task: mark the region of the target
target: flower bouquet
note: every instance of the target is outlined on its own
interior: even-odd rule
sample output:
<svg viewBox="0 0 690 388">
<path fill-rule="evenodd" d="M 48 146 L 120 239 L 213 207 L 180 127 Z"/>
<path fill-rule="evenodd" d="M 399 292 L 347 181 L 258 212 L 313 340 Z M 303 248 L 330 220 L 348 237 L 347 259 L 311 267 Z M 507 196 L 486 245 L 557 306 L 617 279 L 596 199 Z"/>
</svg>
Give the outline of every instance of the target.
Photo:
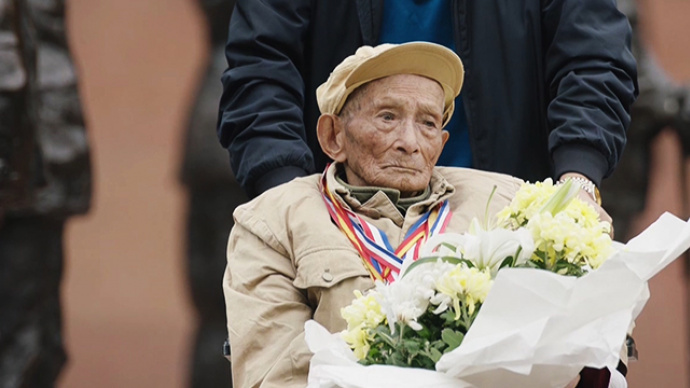
<svg viewBox="0 0 690 388">
<path fill-rule="evenodd" d="M 356 292 L 354 301 L 341 312 L 349 327 L 342 333 L 331 334 L 311 320 L 305 326 L 305 338 L 314 355 L 310 364 L 309 387 L 565 387 L 585 366 L 615 370 L 627 333 L 649 296 L 647 281 L 690 246 L 690 225 L 668 214 L 626 245 L 612 242 L 608 234 L 610 225 L 600 222 L 594 209 L 576 197 L 579 187 L 573 181 L 557 186 L 548 181 L 524 184 L 511 203 L 492 220 L 473 220 L 469 232 L 464 234 L 442 234 L 429 238 L 418 261 L 405 263 L 397 279 L 388 284 L 377 282 L 375 288 L 364 294 Z"/>
</svg>

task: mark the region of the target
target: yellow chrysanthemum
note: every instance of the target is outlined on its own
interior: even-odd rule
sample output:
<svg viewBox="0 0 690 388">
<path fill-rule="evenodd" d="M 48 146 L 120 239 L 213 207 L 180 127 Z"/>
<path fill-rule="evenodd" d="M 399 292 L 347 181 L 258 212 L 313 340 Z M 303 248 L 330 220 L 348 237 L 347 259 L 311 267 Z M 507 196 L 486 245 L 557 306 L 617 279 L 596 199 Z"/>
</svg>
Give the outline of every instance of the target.
<svg viewBox="0 0 690 388">
<path fill-rule="evenodd" d="M 509 205 L 497 214 L 499 225 L 509 226 L 513 229 L 523 225 L 537 213 L 541 210 L 558 188 L 550 178 L 542 182 L 530 183 L 523 183 L 522 185 Z"/>
<path fill-rule="evenodd" d="M 535 253 L 532 260 L 541 260 L 538 253 L 542 253 L 550 260 L 546 264 L 547 268 L 552 268 L 556 261 L 563 259 L 573 264 L 583 267 L 588 266 L 594 269 L 599 267 L 612 253 L 611 240 L 608 234 L 610 230 L 610 224 L 600 221 L 596 210 L 587 203 L 577 198 L 572 198 L 563 209 L 555 214 L 548 211 L 542 211 L 547 202 L 553 197 L 560 188 L 549 179 L 542 182 L 523 184 L 511 203 L 497 215 L 501 225 L 513 229 L 525 226 L 532 234 L 535 244 Z"/>
<path fill-rule="evenodd" d="M 362 360 L 366 358 L 370 348 L 370 343 L 373 339 L 370 333 L 369 329 L 364 329 L 363 325 L 342 332 L 341 335 L 345 341 L 352 349 L 355 356 L 358 360 Z"/>
<path fill-rule="evenodd" d="M 436 282 L 436 289 L 441 293 L 451 298 L 455 314 L 455 319 L 459 318 L 461 313 L 460 304 L 463 303 L 467 306 L 469 315 L 473 314 L 477 303 L 482 303 L 485 299 L 491 287 L 493 281 L 489 270 L 480 270 L 476 268 L 469 268 L 462 264 L 443 274 Z"/>
<path fill-rule="evenodd" d="M 356 299 L 348 306 L 341 309 L 341 315 L 347 322 L 349 330 L 362 326 L 366 328 L 373 328 L 377 326 L 386 319 L 385 315 L 382 311 L 381 306 L 376 299 L 374 292 L 370 292 L 364 295 L 358 290 L 354 291 Z"/>
<path fill-rule="evenodd" d="M 554 261 L 558 259 L 564 259 L 570 263 L 582 266 L 588 265 L 592 268 L 597 268 L 612 254 L 611 240 L 608 234 L 608 224 L 591 219 L 591 215 L 587 214 L 583 218 L 581 212 L 575 216 L 569 215 L 570 210 L 568 209 L 555 215 L 548 213 L 540 213 L 531 218 L 525 227 L 531 231 L 535 242 L 535 251 L 546 253 L 547 257 Z M 547 263 L 547 268 L 551 267 L 551 263 Z"/>
<path fill-rule="evenodd" d="M 371 291 L 364 295 L 358 290 L 354 291 L 355 298 L 351 304 L 341 309 L 341 316 L 347 321 L 347 330 L 341 332 L 341 336 L 352 349 L 356 357 L 361 360 L 365 358 L 370 348 L 370 343 L 373 339 L 372 329 L 383 323 L 385 325 L 386 317 L 382 311 L 381 306 L 376 299 L 376 291 Z"/>
</svg>

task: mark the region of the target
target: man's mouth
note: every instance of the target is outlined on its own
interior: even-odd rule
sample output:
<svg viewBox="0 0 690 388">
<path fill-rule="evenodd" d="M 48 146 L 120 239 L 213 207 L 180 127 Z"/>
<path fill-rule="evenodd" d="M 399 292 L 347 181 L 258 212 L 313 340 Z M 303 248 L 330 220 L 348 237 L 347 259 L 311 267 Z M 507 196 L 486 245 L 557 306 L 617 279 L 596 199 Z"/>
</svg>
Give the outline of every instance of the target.
<svg viewBox="0 0 690 388">
<path fill-rule="evenodd" d="M 418 172 L 419 170 L 419 169 L 412 167 L 403 166 L 397 165 L 389 165 L 391 166 L 386 166 L 386 168 L 393 169 L 403 170 L 408 171 Z"/>
</svg>

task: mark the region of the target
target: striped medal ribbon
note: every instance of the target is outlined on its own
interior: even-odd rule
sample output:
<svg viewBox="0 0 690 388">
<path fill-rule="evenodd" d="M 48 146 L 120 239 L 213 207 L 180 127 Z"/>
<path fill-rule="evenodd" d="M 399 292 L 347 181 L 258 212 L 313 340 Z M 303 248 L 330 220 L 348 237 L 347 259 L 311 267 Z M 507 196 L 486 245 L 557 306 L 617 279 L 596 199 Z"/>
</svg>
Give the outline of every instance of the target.
<svg viewBox="0 0 690 388">
<path fill-rule="evenodd" d="M 380 280 L 388 283 L 393 282 L 397 278 L 404 261 L 418 259 L 420 248 L 431 236 L 444 231 L 452 215 L 448 201 L 445 200 L 425 214 L 410 228 L 403 241 L 397 249 L 393 249 L 385 233 L 350 210 L 345 208 L 334 197 L 327 186 L 326 172 L 323 173 L 321 184 L 322 196 L 333 221 L 348 238 L 359 253 L 365 266 L 374 280 Z"/>
</svg>

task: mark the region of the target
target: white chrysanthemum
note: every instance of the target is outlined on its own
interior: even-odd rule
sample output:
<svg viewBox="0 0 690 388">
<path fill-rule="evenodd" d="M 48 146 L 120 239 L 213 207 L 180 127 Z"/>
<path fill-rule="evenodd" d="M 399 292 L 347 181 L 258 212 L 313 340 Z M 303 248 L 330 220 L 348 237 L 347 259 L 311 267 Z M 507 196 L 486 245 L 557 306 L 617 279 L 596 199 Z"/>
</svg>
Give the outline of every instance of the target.
<svg viewBox="0 0 690 388">
<path fill-rule="evenodd" d="M 434 292 L 431 286 L 427 281 L 428 274 L 417 274 L 417 276 L 406 276 L 390 284 L 376 283 L 377 299 L 387 319 L 391 332 L 395 332 L 395 324 L 399 322 L 408 326 L 415 330 L 422 330 L 421 324 L 417 323 L 417 319 L 425 312 L 429 304 L 429 299 L 433 296 Z M 413 270 L 410 275 L 414 274 L 415 270 Z"/>
</svg>

